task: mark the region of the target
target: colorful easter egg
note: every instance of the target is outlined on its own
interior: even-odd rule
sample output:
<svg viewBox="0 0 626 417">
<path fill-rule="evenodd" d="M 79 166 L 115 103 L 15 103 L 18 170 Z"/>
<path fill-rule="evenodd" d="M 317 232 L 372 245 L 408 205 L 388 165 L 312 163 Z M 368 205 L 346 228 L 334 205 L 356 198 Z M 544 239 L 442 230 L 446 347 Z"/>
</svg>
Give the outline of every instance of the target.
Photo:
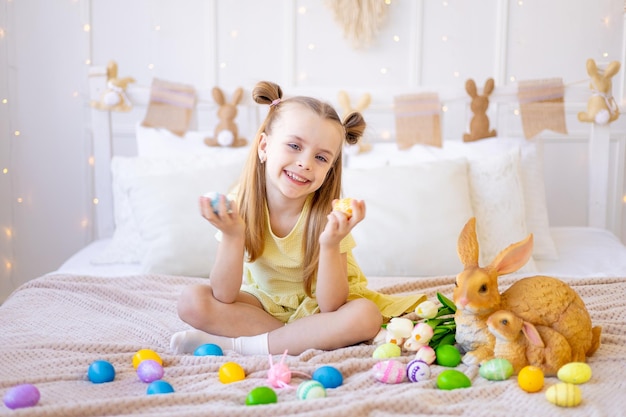
<svg viewBox="0 0 626 417">
<path fill-rule="evenodd" d="M 217 214 L 219 214 L 219 207 L 220 201 L 222 194 L 218 192 L 209 192 L 204 195 L 204 196 L 210 199 L 212 210 Z M 226 204 L 227 212 L 231 213 L 231 202 L 227 197 L 226 199 Z"/>
<path fill-rule="evenodd" d="M 351 204 L 353 199 L 351 198 L 344 198 L 342 199 L 336 200 L 333 205 L 333 210 L 339 211 L 345 214 L 349 220 L 351 218 L 353 213 Z"/>
<path fill-rule="evenodd" d="M 401 356 L 401 347 L 394 343 L 384 343 L 376 348 L 373 353 L 373 358 L 378 359 L 387 359 Z"/>
<path fill-rule="evenodd" d="M 431 373 L 429 365 L 424 362 L 420 360 L 414 359 L 408 363 L 406 369 L 407 377 L 410 382 L 419 382 L 427 380 L 430 378 Z"/>
<path fill-rule="evenodd" d="M 592 373 L 591 367 L 587 364 L 583 362 L 572 362 L 562 366 L 557 373 L 557 378 L 564 382 L 574 384 L 582 384 L 587 382 L 591 379 Z"/>
<path fill-rule="evenodd" d="M 92 382 L 97 384 L 110 382 L 114 380 L 115 376 L 115 370 L 113 366 L 110 362 L 103 360 L 97 360 L 92 362 L 88 369 L 88 379 Z"/>
<path fill-rule="evenodd" d="M 204 344 L 195 349 L 194 354 L 196 356 L 223 356 L 223 351 L 221 347 L 217 345 L 209 343 L 208 344 Z"/>
<path fill-rule="evenodd" d="M 553 404 L 563 407 L 574 407 L 580 404 L 582 400 L 582 394 L 580 388 L 574 384 L 561 382 L 549 387 L 546 392 L 546 399 Z"/>
<path fill-rule="evenodd" d="M 3 398 L 3 401 L 6 406 L 11 409 L 17 409 L 35 406 L 40 401 L 40 392 L 33 384 L 20 384 L 8 389 Z"/>
<path fill-rule="evenodd" d="M 154 351 L 150 349 L 141 349 L 135 353 L 132 359 L 133 367 L 136 369 L 140 363 L 144 360 L 151 359 L 157 361 L 162 367 L 163 362 L 160 356 Z"/>
<path fill-rule="evenodd" d="M 543 371 L 539 368 L 531 365 L 523 367 L 518 374 L 518 384 L 520 388 L 527 392 L 532 393 L 540 391 L 544 385 L 544 375 Z"/>
<path fill-rule="evenodd" d="M 514 369 L 512 365 L 507 359 L 501 358 L 495 358 L 486 362 L 480 366 L 479 371 L 479 375 L 484 378 L 488 380 L 495 381 L 501 381 L 506 380 L 512 376 L 514 372 Z"/>
<path fill-rule="evenodd" d="M 148 395 L 163 394 L 173 393 L 174 391 L 172 385 L 166 381 L 162 380 L 158 380 L 151 382 L 148 386 L 146 391 Z"/>
<path fill-rule="evenodd" d="M 334 388 L 340 386 L 343 382 L 343 376 L 339 370 L 331 366 L 322 366 L 314 371 L 312 375 L 312 379 L 318 381 L 323 385 L 325 389 Z"/>
<path fill-rule="evenodd" d="M 220 366 L 218 373 L 219 378 L 220 382 L 226 384 L 239 381 L 245 379 L 245 372 L 242 367 L 238 364 L 234 362 L 227 362 Z"/>
<path fill-rule="evenodd" d="M 459 351 L 456 347 L 452 345 L 447 344 L 445 345 L 441 345 L 436 348 L 435 352 L 437 363 L 442 366 L 451 367 L 455 367 L 461 363 L 461 355 Z"/>
<path fill-rule="evenodd" d="M 442 371 L 437 378 L 437 388 L 445 390 L 450 390 L 462 388 L 466 388 L 471 386 L 471 380 L 462 372 L 457 370 L 451 369 Z"/>
<path fill-rule="evenodd" d="M 265 386 L 260 386 L 252 389 L 246 398 L 245 403 L 247 405 L 258 405 L 276 403 L 278 399 L 276 392 L 272 388 Z"/>
<path fill-rule="evenodd" d="M 158 380 L 162 378 L 164 374 L 164 369 L 159 363 L 152 359 L 148 359 L 141 362 L 137 368 L 137 374 L 140 380 L 144 382 L 149 383 Z"/>
<path fill-rule="evenodd" d="M 322 398 L 326 397 L 326 391 L 323 385 L 319 381 L 313 380 L 302 381 L 298 387 L 297 392 L 297 397 L 302 400 L 314 399 L 318 398 Z"/>
<path fill-rule="evenodd" d="M 401 383 L 405 380 L 406 376 L 406 366 L 401 362 L 393 359 L 389 359 L 377 363 L 373 366 L 373 370 L 374 378 L 378 381 L 389 384 L 396 384 Z"/>
</svg>

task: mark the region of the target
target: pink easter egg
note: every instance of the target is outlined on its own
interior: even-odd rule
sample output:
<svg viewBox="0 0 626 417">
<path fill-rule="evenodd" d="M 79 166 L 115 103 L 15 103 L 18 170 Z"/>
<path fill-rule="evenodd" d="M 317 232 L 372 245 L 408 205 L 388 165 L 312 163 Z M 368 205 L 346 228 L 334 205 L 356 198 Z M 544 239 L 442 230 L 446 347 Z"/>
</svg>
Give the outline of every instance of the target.
<svg viewBox="0 0 626 417">
<path fill-rule="evenodd" d="M 404 382 L 406 375 L 406 366 L 400 361 L 391 359 L 378 362 L 373 367 L 373 371 L 375 379 L 381 382 L 389 384 L 396 384 Z"/>
</svg>

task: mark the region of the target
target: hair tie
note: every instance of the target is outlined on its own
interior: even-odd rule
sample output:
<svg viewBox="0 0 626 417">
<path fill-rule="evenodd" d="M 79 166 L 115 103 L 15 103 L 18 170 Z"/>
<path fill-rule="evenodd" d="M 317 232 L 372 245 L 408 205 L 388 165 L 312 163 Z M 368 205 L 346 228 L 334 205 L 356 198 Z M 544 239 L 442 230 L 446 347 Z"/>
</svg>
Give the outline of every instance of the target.
<svg viewBox="0 0 626 417">
<path fill-rule="evenodd" d="M 281 101 L 281 99 L 279 98 L 276 99 L 271 102 L 270 107 L 273 107 L 278 105 Z"/>
</svg>

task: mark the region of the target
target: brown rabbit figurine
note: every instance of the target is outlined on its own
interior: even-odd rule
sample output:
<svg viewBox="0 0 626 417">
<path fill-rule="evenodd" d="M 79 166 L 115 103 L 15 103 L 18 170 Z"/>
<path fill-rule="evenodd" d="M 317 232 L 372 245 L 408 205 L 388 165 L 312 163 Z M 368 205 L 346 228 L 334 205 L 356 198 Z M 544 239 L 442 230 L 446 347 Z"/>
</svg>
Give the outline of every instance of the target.
<svg viewBox="0 0 626 417">
<path fill-rule="evenodd" d="M 619 109 L 615 100 L 612 94 L 612 85 L 611 78 L 620 70 L 620 62 L 616 61 L 610 62 L 602 74 L 598 69 L 596 63 L 593 59 L 587 59 L 587 72 L 591 79 L 590 86 L 593 94 L 589 99 L 587 105 L 587 112 L 579 112 L 578 117 L 579 121 L 586 122 L 591 122 L 602 125 L 609 123 L 617 119 L 619 115 Z"/>
<path fill-rule="evenodd" d="M 542 370 L 545 376 L 555 376 L 560 368 L 571 361 L 571 347 L 563 335 L 548 326 L 536 326 L 526 321 L 509 311 L 499 310 L 489 316 L 487 323 L 490 332 L 495 336 L 494 357 L 506 359 L 513 365 L 515 375 L 525 366 L 530 365 L 538 367 Z"/>
<path fill-rule="evenodd" d="M 214 137 L 205 139 L 205 144 L 209 146 L 239 147 L 247 145 L 247 140 L 238 136 L 238 128 L 234 118 L 237 116 L 237 105 L 241 101 L 243 94 L 243 89 L 240 87 L 235 90 L 231 102 L 227 103 L 225 99 L 224 94 L 218 87 L 214 87 L 212 91 L 213 98 L 219 106 L 217 114 L 219 122 L 215 128 Z"/>
<path fill-rule="evenodd" d="M 513 244 L 501 251 L 488 266 L 480 267 L 478 263 L 479 255 L 479 247 L 475 230 L 476 218 L 471 218 L 464 227 L 459 237 L 457 250 L 464 269 L 456 278 L 453 299 L 457 309 L 455 315 L 457 344 L 465 353 L 462 361 L 468 365 L 477 365 L 494 357 L 495 336 L 489 331 L 487 324 L 488 317 L 497 310 L 509 310 L 527 322 L 550 327 L 563 335 L 571 347 L 572 353 L 572 361 L 584 362 L 600 345 L 601 328 L 597 326 L 592 328 L 590 317 L 584 303 L 578 294 L 566 283 L 553 277 L 543 276 L 536 276 L 520 279 L 501 294 L 498 290 L 498 276 L 516 271 L 524 265 L 531 256 L 533 244 L 532 234 L 523 240 Z"/>
<path fill-rule="evenodd" d="M 472 99 L 470 106 L 473 116 L 470 122 L 470 133 L 464 134 L 463 139 L 464 142 L 470 142 L 485 138 L 496 136 L 496 129 L 489 130 L 489 119 L 486 113 L 489 106 L 489 99 L 488 97 L 492 92 L 494 88 L 494 78 L 489 78 L 485 83 L 482 96 L 478 94 L 476 85 L 473 79 L 468 79 L 466 82 L 466 90 Z"/>
</svg>

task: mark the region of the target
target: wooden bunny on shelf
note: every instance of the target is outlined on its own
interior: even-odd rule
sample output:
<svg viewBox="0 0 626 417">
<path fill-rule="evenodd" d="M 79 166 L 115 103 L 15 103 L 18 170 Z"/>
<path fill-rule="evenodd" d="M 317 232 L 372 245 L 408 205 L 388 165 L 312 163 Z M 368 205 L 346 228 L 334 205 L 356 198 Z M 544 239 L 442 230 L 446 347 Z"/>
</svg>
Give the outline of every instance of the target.
<svg viewBox="0 0 626 417">
<path fill-rule="evenodd" d="M 471 218 L 464 227 L 459 237 L 457 250 L 464 269 L 456 278 L 453 299 L 457 309 L 455 313 L 456 331 L 456 341 L 465 354 L 462 362 L 468 365 L 477 365 L 494 357 L 495 336 L 488 330 L 488 316 L 499 310 L 507 310 L 524 320 L 534 325 L 547 326 L 563 335 L 571 347 L 571 361 L 583 362 L 596 351 L 600 344 L 601 326 L 592 327 L 590 316 L 582 299 L 568 284 L 556 278 L 545 276 L 533 276 L 518 280 L 501 294 L 498 287 L 498 276 L 514 272 L 527 262 L 532 254 L 533 242 L 532 234 L 520 242 L 512 244 L 500 252 L 489 265 L 482 267 L 478 265 L 479 253 L 479 246 L 476 233 L 476 218 Z"/>
<path fill-rule="evenodd" d="M 620 70 L 620 61 L 612 61 L 601 74 L 596 65 L 594 59 L 587 59 L 587 71 L 590 78 L 590 87 L 592 91 L 592 95 L 589 99 L 587 105 L 587 112 L 582 112 L 578 113 L 578 119 L 582 122 L 590 122 L 602 125 L 607 124 L 617 119 L 619 115 L 619 109 L 615 100 L 612 94 L 612 85 L 611 78 Z"/>
<path fill-rule="evenodd" d="M 495 83 L 493 77 L 486 80 L 482 95 L 478 94 L 476 85 L 473 79 L 466 80 L 466 90 L 471 98 L 471 102 L 470 106 L 473 116 L 470 122 L 470 132 L 463 135 L 463 142 L 469 142 L 496 136 L 496 129 L 489 129 L 489 119 L 487 115 L 487 111 L 489 106 L 489 96 L 494 90 Z"/>
<path fill-rule="evenodd" d="M 237 107 L 243 96 L 243 89 L 240 87 L 236 89 L 230 103 L 227 103 L 223 92 L 219 87 L 213 87 L 212 92 L 214 100 L 219 105 L 217 113 L 219 121 L 215 128 L 213 137 L 205 139 L 205 144 L 209 146 L 238 147 L 244 146 L 248 143 L 246 139 L 239 137 L 238 127 L 235 121 L 238 112 Z"/>
</svg>

